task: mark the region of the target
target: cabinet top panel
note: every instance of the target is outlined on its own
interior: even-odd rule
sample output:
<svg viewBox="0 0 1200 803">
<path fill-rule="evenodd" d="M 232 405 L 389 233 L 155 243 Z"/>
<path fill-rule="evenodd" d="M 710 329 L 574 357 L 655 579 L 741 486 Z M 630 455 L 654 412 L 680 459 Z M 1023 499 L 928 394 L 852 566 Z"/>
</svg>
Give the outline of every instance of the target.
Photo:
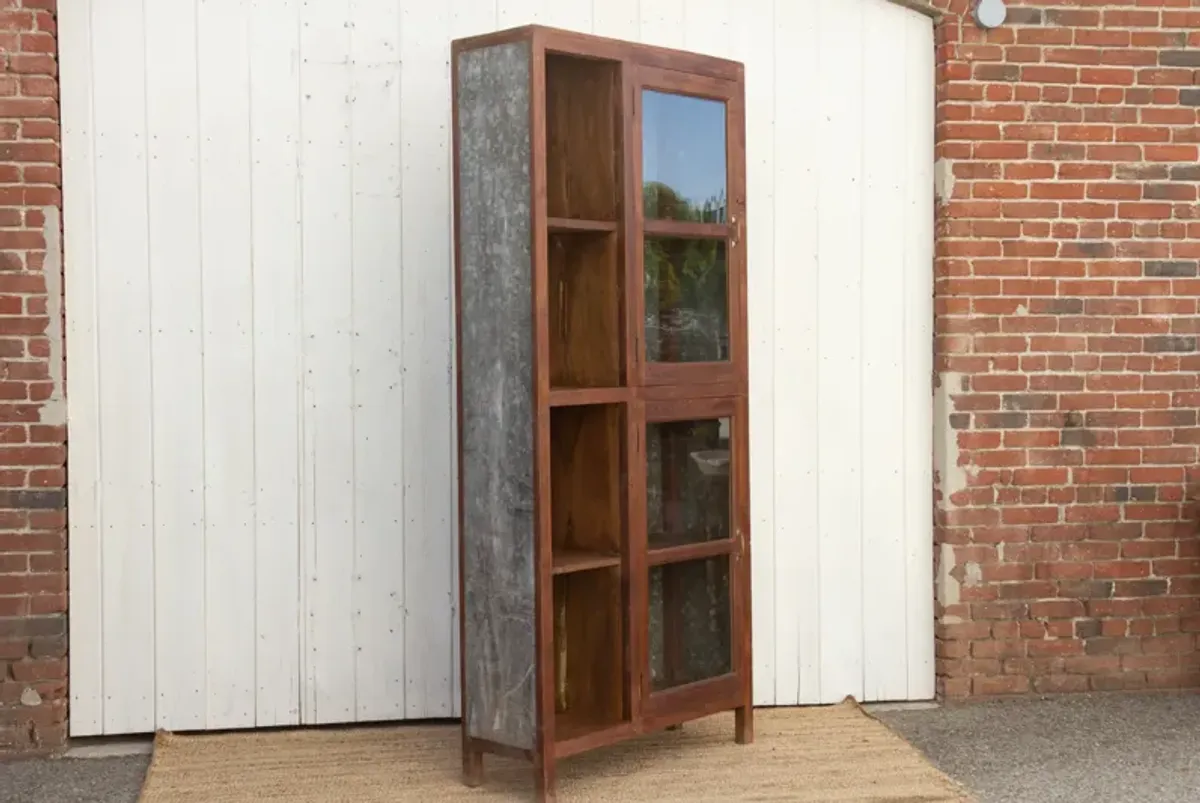
<svg viewBox="0 0 1200 803">
<path fill-rule="evenodd" d="M 699 54 L 694 52 L 654 46 L 540 25 L 526 25 L 452 41 L 453 53 L 509 42 L 527 40 L 532 42 L 534 52 L 554 52 L 672 70 L 738 82 L 743 80 L 744 68 L 741 62 Z"/>
</svg>

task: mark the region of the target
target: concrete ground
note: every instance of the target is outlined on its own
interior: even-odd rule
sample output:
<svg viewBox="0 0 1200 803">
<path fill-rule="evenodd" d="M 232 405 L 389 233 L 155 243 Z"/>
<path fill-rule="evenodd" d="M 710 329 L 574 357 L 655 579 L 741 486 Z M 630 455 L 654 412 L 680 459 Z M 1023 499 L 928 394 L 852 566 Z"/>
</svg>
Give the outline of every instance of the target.
<svg viewBox="0 0 1200 803">
<path fill-rule="evenodd" d="M 981 803 L 1131 803 L 1200 800 L 1200 693 L 1086 695 L 997 701 L 938 707 L 870 707 L 871 712 L 924 751 L 936 765 L 975 792 Z M 148 760 L 145 743 L 132 745 L 137 755 L 112 755 L 130 750 L 110 747 L 76 749 L 69 758 L 0 763 L 0 801 L 7 803 L 135 803 Z"/>
</svg>

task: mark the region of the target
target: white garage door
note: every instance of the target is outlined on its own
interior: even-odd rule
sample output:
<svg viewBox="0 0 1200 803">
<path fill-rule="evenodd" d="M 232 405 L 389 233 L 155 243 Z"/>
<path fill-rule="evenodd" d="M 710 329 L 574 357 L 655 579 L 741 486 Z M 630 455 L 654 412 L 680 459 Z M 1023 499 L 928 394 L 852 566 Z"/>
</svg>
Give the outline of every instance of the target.
<svg viewBox="0 0 1200 803">
<path fill-rule="evenodd" d="M 452 426 L 448 41 L 456 37 L 535 22 L 742 59 L 747 65 L 756 697 L 763 704 L 829 701 L 849 693 L 868 699 L 921 699 L 933 695 L 930 469 L 933 44 L 929 20 L 878 0 L 177 0 L 83 0 L 60 7 L 70 435 L 71 733 L 82 735 L 456 716 L 457 692 Z"/>
</svg>

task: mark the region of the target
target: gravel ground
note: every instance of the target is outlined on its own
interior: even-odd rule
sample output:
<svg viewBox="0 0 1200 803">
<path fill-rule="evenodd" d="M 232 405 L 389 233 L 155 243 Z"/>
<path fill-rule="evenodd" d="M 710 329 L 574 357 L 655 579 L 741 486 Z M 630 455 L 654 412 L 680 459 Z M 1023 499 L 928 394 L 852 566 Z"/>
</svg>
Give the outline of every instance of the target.
<svg viewBox="0 0 1200 803">
<path fill-rule="evenodd" d="M 984 702 L 918 710 L 873 709 L 873 713 L 925 752 L 936 765 L 974 791 L 982 803 L 1155 803 L 1200 800 L 1200 694 L 1167 694 L 1083 695 Z M 4 803 L 136 803 L 148 755 L 0 762 L 0 800 Z"/>
<path fill-rule="evenodd" d="M 877 716 L 925 752 L 936 765 L 975 792 L 981 803 L 1121 803 L 1200 801 L 1200 693 L 1153 693 L 1064 696 L 956 705 L 929 710 L 876 712 Z"/>
<path fill-rule="evenodd" d="M 96 758 L 71 758 L 30 760 L 0 763 L 0 801 L 7 803 L 135 803 L 149 759 L 148 755 Z"/>
</svg>

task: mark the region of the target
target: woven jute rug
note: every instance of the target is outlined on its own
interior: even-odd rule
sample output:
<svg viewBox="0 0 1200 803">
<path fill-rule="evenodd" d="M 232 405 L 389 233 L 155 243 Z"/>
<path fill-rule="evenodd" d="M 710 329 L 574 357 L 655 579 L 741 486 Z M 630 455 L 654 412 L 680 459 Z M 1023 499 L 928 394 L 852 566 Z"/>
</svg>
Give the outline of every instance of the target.
<svg viewBox="0 0 1200 803">
<path fill-rule="evenodd" d="M 732 715 L 724 714 L 686 724 L 682 730 L 669 731 L 571 758 L 559 763 L 559 801 L 566 803 L 789 801 L 865 801 L 897 803 L 935 803 L 973 800 L 962 788 L 932 766 L 917 750 L 850 700 L 835 706 L 757 710 L 755 715 L 756 741 L 750 746 L 735 745 Z M 390 726 L 195 735 L 158 734 L 140 803 L 260 803 L 265 800 L 298 803 L 439 803 L 443 801 L 533 801 L 531 765 L 491 756 L 485 757 L 485 785 L 477 790 L 462 786 L 459 732 L 457 726 Z"/>
</svg>

